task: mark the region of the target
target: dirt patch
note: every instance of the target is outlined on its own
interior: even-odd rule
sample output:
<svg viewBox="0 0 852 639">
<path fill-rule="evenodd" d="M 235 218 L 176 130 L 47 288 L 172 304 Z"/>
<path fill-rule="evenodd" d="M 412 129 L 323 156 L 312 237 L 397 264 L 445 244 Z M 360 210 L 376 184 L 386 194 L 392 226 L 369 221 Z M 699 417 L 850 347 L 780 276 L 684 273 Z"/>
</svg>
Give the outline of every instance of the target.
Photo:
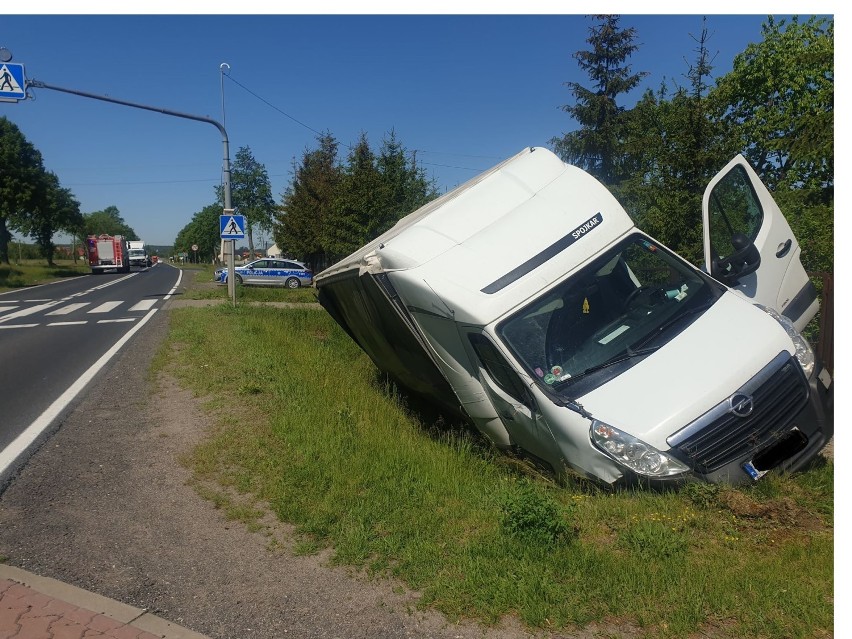
<svg viewBox="0 0 852 639">
<path fill-rule="evenodd" d="M 741 492 L 735 491 L 725 491 L 720 496 L 720 502 L 737 517 L 741 519 L 757 521 L 762 527 L 771 526 L 778 526 L 792 530 L 807 531 L 819 530 L 825 526 L 817 516 L 798 505 L 793 499 L 786 497 L 760 502 Z"/>
</svg>

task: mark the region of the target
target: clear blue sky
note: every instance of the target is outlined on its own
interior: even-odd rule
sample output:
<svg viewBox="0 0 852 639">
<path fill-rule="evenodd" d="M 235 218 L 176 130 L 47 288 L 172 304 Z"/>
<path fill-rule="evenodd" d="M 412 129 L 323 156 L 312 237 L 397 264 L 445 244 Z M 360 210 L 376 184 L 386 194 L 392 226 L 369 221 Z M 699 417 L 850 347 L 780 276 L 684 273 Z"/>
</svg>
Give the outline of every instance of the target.
<svg viewBox="0 0 852 639">
<path fill-rule="evenodd" d="M 267 168 L 277 202 L 292 177 L 293 162 L 316 143 L 316 131 L 330 131 L 340 143 L 342 157 L 363 130 L 375 150 L 392 129 L 443 193 L 527 146 L 541 146 L 576 125 L 559 107 L 571 101 L 567 80 L 590 85 L 571 54 L 585 48 L 592 20 L 582 15 L 109 15 L 6 15 L 0 23 L 0 43 L 14 54 L 13 62 L 25 64 L 27 79 L 222 120 L 221 63 L 230 65 L 230 78 L 224 78 L 224 121 L 229 136 L 231 162 L 243 145 Z M 214 126 L 43 89 L 31 89 L 36 99 L 0 105 L 0 116 L 7 116 L 43 154 L 45 166 L 73 191 L 85 213 L 115 205 L 140 237 L 152 244 L 170 244 L 196 211 L 215 202 L 214 187 L 220 183 L 223 159 L 222 137 Z M 624 15 L 621 26 L 637 28 L 639 50 L 630 60 L 633 70 L 650 72 L 642 88 L 657 88 L 663 81 L 684 83 L 702 25 L 701 15 Z M 766 13 L 750 15 L 710 15 L 707 21 L 716 78 L 731 70 L 734 56 L 759 39 Z M 638 89 L 624 104 L 629 107 L 642 92 Z"/>
</svg>

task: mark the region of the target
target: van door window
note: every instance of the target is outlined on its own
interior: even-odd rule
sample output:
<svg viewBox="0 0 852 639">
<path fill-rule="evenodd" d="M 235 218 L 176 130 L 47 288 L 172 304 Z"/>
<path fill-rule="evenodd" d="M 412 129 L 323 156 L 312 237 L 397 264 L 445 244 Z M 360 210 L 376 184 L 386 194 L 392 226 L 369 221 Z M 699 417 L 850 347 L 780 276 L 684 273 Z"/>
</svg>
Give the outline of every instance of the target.
<svg viewBox="0 0 852 639">
<path fill-rule="evenodd" d="M 716 259 L 726 258 L 736 251 L 731 239 L 737 234 L 742 234 L 753 242 L 763 222 L 763 211 L 743 166 L 736 166 L 714 187 L 709 200 L 709 218 L 708 225 L 711 249 Z"/>
<path fill-rule="evenodd" d="M 492 343 L 485 336 L 478 334 L 470 334 L 469 338 L 482 366 L 497 385 L 506 393 L 522 404 L 533 410 L 534 406 L 534 400 L 529 390 L 509 364 Z"/>
</svg>

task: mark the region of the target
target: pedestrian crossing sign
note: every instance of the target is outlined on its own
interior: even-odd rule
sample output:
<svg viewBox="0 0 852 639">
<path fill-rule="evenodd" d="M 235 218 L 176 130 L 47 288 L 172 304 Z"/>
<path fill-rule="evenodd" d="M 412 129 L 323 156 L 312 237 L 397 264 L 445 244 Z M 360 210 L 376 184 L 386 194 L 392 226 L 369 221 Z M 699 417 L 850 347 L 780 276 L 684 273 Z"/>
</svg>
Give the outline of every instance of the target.
<svg viewBox="0 0 852 639">
<path fill-rule="evenodd" d="M 220 235 L 221 239 L 243 239 L 245 236 L 245 216 L 239 215 L 226 215 L 220 215 Z"/>
<path fill-rule="evenodd" d="M 15 101 L 26 98 L 26 85 L 23 65 L 8 62 L 0 64 L 0 101 Z"/>
</svg>

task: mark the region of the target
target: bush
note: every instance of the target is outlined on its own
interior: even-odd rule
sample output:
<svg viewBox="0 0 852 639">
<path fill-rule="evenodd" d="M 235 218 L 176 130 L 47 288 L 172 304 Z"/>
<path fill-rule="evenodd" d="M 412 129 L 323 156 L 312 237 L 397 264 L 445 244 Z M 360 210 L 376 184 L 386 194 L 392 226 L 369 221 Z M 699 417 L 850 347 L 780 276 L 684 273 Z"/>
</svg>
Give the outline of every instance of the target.
<svg viewBox="0 0 852 639">
<path fill-rule="evenodd" d="M 706 510 L 717 507 L 719 503 L 720 486 L 718 484 L 702 483 L 690 483 L 684 487 L 683 492 L 688 499 L 696 506 Z"/>
<path fill-rule="evenodd" d="M 573 514 L 572 509 L 557 502 L 532 482 L 528 480 L 520 480 L 504 497 L 501 506 L 501 526 L 509 535 L 522 537 L 548 544 L 576 536 L 576 529 L 572 524 Z"/>
</svg>

